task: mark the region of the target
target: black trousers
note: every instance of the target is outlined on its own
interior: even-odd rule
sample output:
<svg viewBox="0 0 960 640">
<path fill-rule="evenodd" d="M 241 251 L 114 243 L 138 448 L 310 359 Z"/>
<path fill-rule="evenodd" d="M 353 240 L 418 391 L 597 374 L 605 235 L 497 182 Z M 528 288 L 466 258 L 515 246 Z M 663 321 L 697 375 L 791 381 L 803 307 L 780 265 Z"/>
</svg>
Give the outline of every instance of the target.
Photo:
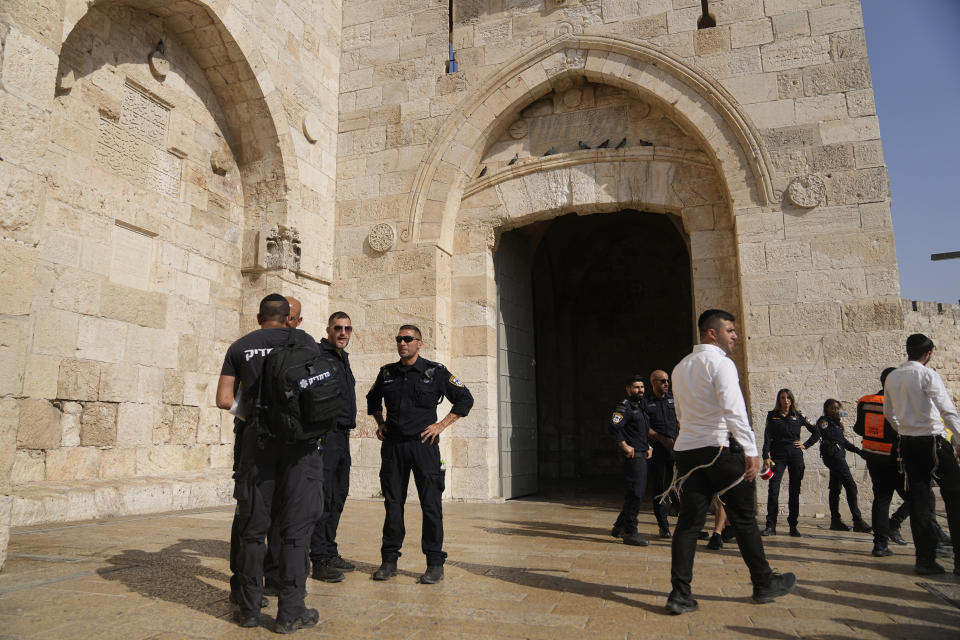
<svg viewBox="0 0 960 640">
<path fill-rule="evenodd" d="M 960 464 L 950 444 L 943 437 L 901 437 L 900 450 L 904 465 L 910 494 L 910 523 L 916 549 L 917 563 L 934 563 L 937 536 L 933 511 L 929 507 L 931 488 L 930 482 L 933 478 L 939 485 L 947 516 L 947 520 L 956 563 L 960 563 Z"/>
<path fill-rule="evenodd" d="M 404 511 L 410 476 L 412 471 L 418 493 L 423 519 L 421 538 L 421 548 L 426 557 L 428 565 L 443 565 L 447 554 L 443 550 L 442 494 L 445 487 L 444 472 L 441 468 L 438 438 L 431 444 L 421 443 L 418 435 L 408 439 L 388 439 L 382 442 L 380 479 L 385 509 L 381 555 L 384 562 L 397 562 L 405 535 Z"/>
<path fill-rule="evenodd" d="M 301 615 L 304 610 L 305 585 L 308 572 L 308 543 L 319 511 L 322 498 L 322 457 L 316 442 L 285 444 L 273 440 L 259 447 L 255 429 L 245 429 L 235 495 L 238 503 L 240 550 L 236 558 L 241 611 L 247 615 L 259 612 L 263 588 L 264 542 L 271 525 L 271 514 L 279 523 L 280 543 L 279 566 L 279 596 L 277 621 L 284 623 Z"/>
<path fill-rule="evenodd" d="M 327 433 L 323 439 L 323 485 L 324 489 L 323 512 L 315 526 L 310 545 L 310 558 L 315 562 L 338 555 L 338 549 L 336 541 L 337 530 L 349 490 L 351 459 L 349 444 L 349 431 L 338 428 Z"/>
<path fill-rule="evenodd" d="M 649 484 L 652 497 L 653 512 L 657 522 L 661 528 L 670 526 L 667 518 L 669 499 L 660 500 L 657 497 L 667 490 L 672 479 L 674 464 L 673 453 L 658 443 L 654 442 L 652 458 L 648 462 Z"/>
<path fill-rule="evenodd" d="M 625 489 L 623 506 L 614 526 L 619 526 L 628 534 L 637 534 L 637 517 L 645 494 L 647 478 L 647 460 L 644 453 L 624 461 L 624 473 Z"/>
<path fill-rule="evenodd" d="M 698 534 L 704 525 L 708 507 L 716 493 L 726 488 L 745 473 L 745 460 L 743 451 L 732 451 L 728 448 L 706 447 L 691 450 L 675 452 L 677 473 L 680 478 L 696 466 L 709 465 L 693 472 L 684 482 L 680 490 L 680 513 L 672 540 L 671 577 L 672 590 L 671 597 L 687 598 L 691 596 L 691 585 Z M 754 507 L 755 483 L 741 482 L 721 495 L 727 516 L 734 529 L 741 556 L 749 569 L 753 586 L 765 586 L 769 583 L 772 572 L 765 556 Z"/>
<path fill-rule="evenodd" d="M 842 454 L 837 456 L 823 457 L 823 461 L 829 470 L 828 501 L 832 520 L 840 520 L 839 501 L 841 489 L 845 492 L 848 506 L 854 522 L 862 520 L 862 515 L 857 502 L 858 490 L 845 459 Z"/>
<path fill-rule="evenodd" d="M 805 469 L 803 450 L 797 448 L 781 456 L 772 456 L 773 466 L 773 475 L 769 481 L 766 526 L 775 529 L 778 517 L 780 488 L 784 473 L 788 473 L 789 480 L 788 495 L 788 514 L 787 521 L 790 527 L 796 527 L 798 522 L 799 506 L 799 499 L 801 491 L 801 484 Z"/>
<path fill-rule="evenodd" d="M 909 510 L 909 495 L 904 489 L 904 477 L 900 470 L 900 466 L 894 455 L 867 453 L 867 467 L 872 483 L 873 498 L 871 510 L 872 522 L 874 533 L 874 545 L 878 548 L 887 548 L 889 539 L 890 527 L 890 519 L 889 510 L 892 497 L 895 491 L 903 500 Z"/>
</svg>

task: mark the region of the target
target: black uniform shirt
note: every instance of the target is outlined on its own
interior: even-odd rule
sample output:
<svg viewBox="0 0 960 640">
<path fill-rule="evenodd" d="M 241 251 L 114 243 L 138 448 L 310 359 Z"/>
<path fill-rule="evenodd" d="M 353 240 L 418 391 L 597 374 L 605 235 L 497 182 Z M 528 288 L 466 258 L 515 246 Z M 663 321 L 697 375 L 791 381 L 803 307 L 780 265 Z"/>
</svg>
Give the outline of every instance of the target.
<svg viewBox="0 0 960 640">
<path fill-rule="evenodd" d="M 843 426 L 841 422 L 828 416 L 821 416 L 817 422 L 818 430 L 814 433 L 820 441 L 820 456 L 825 459 L 841 458 L 845 457 L 844 449 L 858 454 L 862 451 L 845 438 Z"/>
<path fill-rule="evenodd" d="M 674 399 L 672 392 L 667 392 L 661 399 L 653 395 L 647 397 L 645 410 L 650 422 L 650 427 L 659 434 L 668 438 L 676 440 L 678 433 L 678 424 L 675 409 Z"/>
<path fill-rule="evenodd" d="M 762 452 L 763 459 L 774 457 L 782 458 L 787 456 L 795 447 L 794 443 L 800 440 L 802 433 L 802 428 L 805 427 L 811 432 L 811 436 L 803 444 L 806 449 L 816 443 L 820 437 L 814 426 L 810 424 L 802 414 L 789 414 L 783 417 L 778 410 L 771 410 L 767 415 Z"/>
<path fill-rule="evenodd" d="M 412 437 L 420 434 L 426 427 L 437 422 L 437 406 L 444 396 L 453 404 L 451 412 L 462 417 L 468 414 L 473 405 L 473 397 L 467 388 L 441 364 L 419 357 L 411 366 L 404 366 L 399 361 L 382 366 L 375 382 L 366 396 L 368 415 L 381 412 L 382 404 L 386 404 L 386 437 L 397 436 Z"/>
<path fill-rule="evenodd" d="M 249 409 L 256 400 L 256 391 L 266 355 L 275 347 L 287 344 L 291 336 L 300 343 L 304 343 L 319 351 L 318 345 L 310 335 L 300 329 L 276 328 L 254 330 L 237 340 L 228 348 L 221 371 L 221 375 L 232 376 L 236 378 L 234 394 L 241 386 L 243 390 L 241 414 L 245 416 L 250 414 Z"/>
<path fill-rule="evenodd" d="M 650 421 L 644 409 L 644 401 L 636 402 L 624 398 L 617 406 L 612 413 L 609 422 L 610 430 L 615 442 L 625 442 L 636 450 L 637 454 L 644 452 L 644 457 L 648 447 L 648 431 L 650 427 Z"/>
<path fill-rule="evenodd" d="M 320 348 L 327 352 L 330 356 L 342 364 L 344 374 L 340 378 L 340 391 L 343 402 L 340 416 L 337 421 L 337 425 L 342 428 L 354 428 L 356 424 L 356 416 L 357 412 L 355 388 L 355 378 L 349 363 L 349 355 L 345 350 L 341 352 L 324 337 L 320 343 Z"/>
</svg>

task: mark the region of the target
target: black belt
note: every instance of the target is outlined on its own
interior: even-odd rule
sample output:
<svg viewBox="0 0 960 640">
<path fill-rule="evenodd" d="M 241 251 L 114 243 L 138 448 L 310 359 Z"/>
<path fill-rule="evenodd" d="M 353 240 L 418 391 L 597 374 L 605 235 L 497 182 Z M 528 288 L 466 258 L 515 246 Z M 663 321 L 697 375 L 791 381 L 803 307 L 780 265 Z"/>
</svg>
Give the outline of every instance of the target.
<svg viewBox="0 0 960 640">
<path fill-rule="evenodd" d="M 909 439 L 907 440 L 915 439 L 919 439 L 932 438 L 939 437 L 939 434 L 919 435 L 914 436 L 914 435 L 902 435 L 898 436 L 902 439 Z"/>
</svg>

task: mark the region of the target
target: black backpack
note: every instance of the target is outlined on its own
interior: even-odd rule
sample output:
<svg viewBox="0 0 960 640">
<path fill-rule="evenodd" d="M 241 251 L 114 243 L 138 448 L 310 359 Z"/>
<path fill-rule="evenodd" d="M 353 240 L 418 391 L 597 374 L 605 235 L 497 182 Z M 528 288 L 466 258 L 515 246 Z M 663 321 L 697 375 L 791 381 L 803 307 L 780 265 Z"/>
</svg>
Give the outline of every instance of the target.
<svg viewBox="0 0 960 640">
<path fill-rule="evenodd" d="M 334 427 L 341 411 L 340 378 L 343 374 L 341 363 L 328 354 L 308 344 L 298 336 L 298 332 L 291 329 L 286 343 L 272 349 L 265 359 L 261 376 L 258 403 L 258 418 L 261 433 L 291 443 L 318 438 Z"/>
</svg>

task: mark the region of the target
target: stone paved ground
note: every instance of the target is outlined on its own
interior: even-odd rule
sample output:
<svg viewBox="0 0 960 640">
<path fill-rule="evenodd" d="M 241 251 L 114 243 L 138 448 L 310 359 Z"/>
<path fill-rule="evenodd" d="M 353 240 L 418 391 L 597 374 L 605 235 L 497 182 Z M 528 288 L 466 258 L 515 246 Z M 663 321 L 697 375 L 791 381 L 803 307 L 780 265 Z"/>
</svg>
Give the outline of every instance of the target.
<svg viewBox="0 0 960 640">
<path fill-rule="evenodd" d="M 669 544 L 656 539 L 648 549 L 627 547 L 608 536 L 616 510 L 610 499 L 600 508 L 581 500 L 513 501 L 503 504 L 446 504 L 448 562 L 445 581 L 436 587 L 415 584 L 424 562 L 418 550 L 419 508 L 408 509 L 408 531 L 414 534 L 395 580 L 378 584 L 369 579 L 377 564 L 382 505 L 376 500 L 350 500 L 341 525 L 341 551 L 359 566 L 342 584 L 308 583 L 308 605 L 321 610 L 321 624 L 297 633 L 302 637 L 375 638 L 675 638 L 679 637 L 750 638 L 960 638 L 960 610 L 919 585 L 923 581 L 955 595 L 960 579 L 952 575 L 920 580 L 911 573 L 912 546 L 896 548 L 896 556 L 878 561 L 870 556 L 870 536 L 828 532 L 822 520 L 801 521 L 802 540 L 780 536 L 767 540 L 767 553 L 775 569 L 795 571 L 801 584 L 795 593 L 768 605 L 751 605 L 747 573 L 734 545 L 713 553 L 700 543 L 694 587 L 701 611 L 678 617 L 666 616 L 662 609 L 669 586 Z M 270 638 L 276 603 L 272 598 L 260 629 L 240 629 L 231 623 L 228 601 L 227 537 L 232 513 L 228 508 L 199 512 L 66 525 L 14 532 L 6 567 L 0 577 L 0 638 L 120 638 L 124 640 L 186 638 Z M 654 532 L 652 515 L 642 514 L 642 532 Z"/>
</svg>

